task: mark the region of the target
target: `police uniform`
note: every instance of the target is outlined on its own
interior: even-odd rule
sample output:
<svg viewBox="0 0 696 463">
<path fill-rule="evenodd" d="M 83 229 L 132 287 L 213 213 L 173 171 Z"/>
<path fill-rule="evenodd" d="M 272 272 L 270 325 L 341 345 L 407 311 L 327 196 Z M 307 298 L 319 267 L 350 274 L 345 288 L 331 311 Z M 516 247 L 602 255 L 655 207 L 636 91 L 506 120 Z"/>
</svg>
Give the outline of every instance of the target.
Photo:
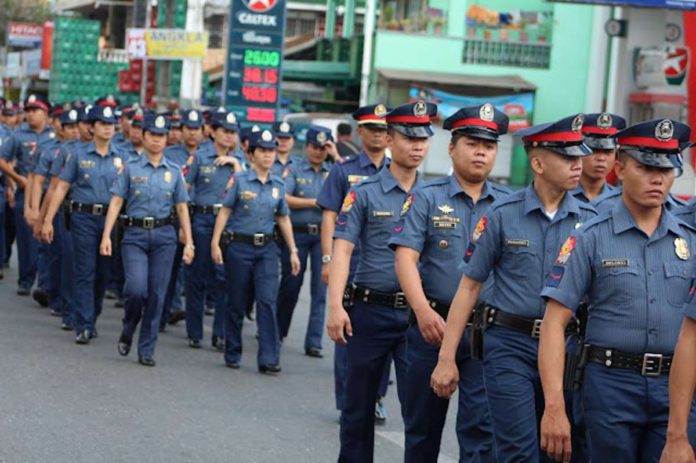
<svg viewBox="0 0 696 463">
<path fill-rule="evenodd" d="M 560 252 L 542 294 L 575 311 L 586 294 L 589 302 L 586 342 L 587 365 L 585 369 L 582 395 L 593 461 L 658 461 L 665 443 L 669 407 L 668 373 L 682 320 L 681 308 L 688 299 L 693 270 L 692 250 L 696 244 L 696 231 L 676 218 L 664 207 L 656 230 L 648 237 L 638 226 L 622 200 L 569 237 Z M 635 125 L 617 133 L 622 152 L 645 165 L 666 168 L 681 168 L 681 160 L 677 157 L 679 139 L 688 139 L 690 131 L 687 125 L 668 120 L 655 120 Z M 690 440 L 696 442 L 696 415 L 692 413 L 690 421 Z"/>
<path fill-rule="evenodd" d="M 301 160 L 302 158 L 295 156 L 290 152 L 285 163 L 284 163 L 277 157 L 271 169 L 271 174 L 282 177 L 286 168 Z M 274 122 L 273 127 L 273 131 L 277 138 L 294 138 L 295 134 L 293 125 L 289 122 L 281 121 L 279 122 Z"/>
<path fill-rule="evenodd" d="M 297 303 L 309 258 L 312 266 L 311 282 L 310 314 L 304 344 L 305 354 L 315 357 L 321 357 L 322 341 L 326 304 L 326 286 L 321 279 L 322 252 L 321 247 L 321 225 L 322 213 L 319 208 L 313 206 L 300 209 L 291 209 L 290 216 L 301 266 L 299 274 L 295 276 L 291 274 L 290 253 L 286 245 L 281 245 L 282 265 L 281 280 L 277 303 L 279 332 L 281 340 L 288 335 L 293 312 Z M 306 159 L 286 164 L 283 177 L 288 195 L 303 199 L 309 199 L 317 197 L 329 172 L 329 165 L 325 162 L 317 169 Z M 316 145 L 323 145 L 328 138 L 327 130 L 319 130 L 316 126 L 307 131 L 307 142 Z"/>
<path fill-rule="evenodd" d="M 562 243 L 573 230 L 596 215 L 593 206 L 576 200 L 571 194 L 565 194 L 553 218 L 548 217 L 533 185 L 497 202 L 477 223 L 465 254 L 464 274 L 476 281 L 485 282 L 493 270 L 495 275 L 494 285 L 488 297 L 485 314 L 486 331 L 484 342 L 484 376 L 499 461 L 543 461 L 546 456 L 540 455 L 538 437 L 538 422 L 543 401 L 537 364 L 538 330 L 546 305 L 539 295 Z M 554 122 L 528 128 L 517 132 L 526 145 L 543 148 L 563 156 L 583 156 L 592 152 L 583 143 L 580 131 L 583 115 L 577 115 Z"/>
<path fill-rule="evenodd" d="M 193 238 L 197 251 L 186 278 L 186 328 L 190 347 L 200 347 L 200 341 L 203 337 L 203 326 L 205 299 L 206 293 L 212 293 L 213 300 L 217 309 L 214 314 L 212 338 L 214 347 L 221 348 L 224 337 L 225 277 L 224 266 L 213 264 L 210 248 L 216 217 L 220 209 L 228 187 L 234 174 L 232 167 L 228 165 L 216 166 L 214 162 L 218 155 L 212 145 L 207 147 L 199 148 L 195 155 L 190 155 L 184 168 L 185 179 L 190 186 Z M 183 124 L 191 128 L 202 127 L 202 117 L 196 110 L 184 112 Z"/>
<path fill-rule="evenodd" d="M 493 202 L 509 195 L 511 190 L 487 181 L 483 184 L 480 198 L 475 202 L 465 193 L 456 177 L 452 175 L 428 182 L 408 197 L 408 210 L 403 219 L 403 225 L 395 229 L 389 243 L 393 249 L 402 246 L 419 252 L 419 270 L 424 292 L 432 308 L 445 319 L 462 275 L 463 269 L 460 264 L 475 225 Z M 408 365 L 405 426 L 406 437 L 405 462 L 436 462 L 449 401 L 436 396 L 430 386 L 430 378 L 438 360 L 439 347 L 426 342 L 415 319 L 413 318 L 407 334 L 407 357 Z M 461 462 L 495 462 L 493 435 L 483 381 L 482 361 L 471 358 L 467 337 L 461 341 L 457 357 L 460 377 L 457 429 Z M 499 136 L 507 132 L 508 118 L 490 104 L 460 109 L 444 122 L 444 128 L 477 139 L 498 142 Z M 479 299 L 486 300 L 485 291 Z"/>
<path fill-rule="evenodd" d="M 259 346 L 257 361 L 260 372 L 280 372 L 279 362 L 280 346 L 276 316 L 276 303 L 278 287 L 278 248 L 275 241 L 274 227 L 276 217 L 290 215 L 285 195 L 285 184 L 280 178 L 272 175 L 263 183 L 253 168 L 244 172 L 235 174 L 229 184 L 223 206 L 233 211 L 226 229 L 229 242 L 224 252 L 227 297 L 225 316 L 225 361 L 228 366 L 238 369 L 242 351 L 242 326 L 252 286 L 255 292 Z M 275 148 L 276 144 L 272 132 L 266 130 L 250 134 L 250 147 Z"/>
<path fill-rule="evenodd" d="M 85 344 L 96 334 L 96 321 L 101 311 L 110 269 L 110 259 L 99 255 L 99 246 L 103 232 L 105 218 L 111 197 L 110 188 L 116 180 L 126 161 L 126 155 L 110 143 L 108 153 L 102 155 L 97 152 L 94 142 L 81 146 L 69 154 L 59 179 L 71 185 L 71 230 L 73 237 L 74 271 L 75 287 L 74 293 L 75 307 L 73 324 L 77 334 L 76 343 Z M 114 125 L 116 121 L 111 106 L 96 106 L 91 109 L 90 120 L 94 122 L 98 121 Z"/>
<path fill-rule="evenodd" d="M 142 320 L 138 345 L 139 362 L 149 366 L 154 366 L 153 358 L 163 305 L 163 295 L 166 290 L 178 240 L 171 215 L 172 208 L 189 200 L 180 168 L 166 160 L 163 155 L 160 164 L 154 167 L 145 152 L 142 157 L 129 160 L 111 190 L 112 194 L 126 200 L 122 251 L 125 274 L 124 299 L 125 309 L 122 331 L 119 341 L 119 350 L 122 355 L 127 355 L 136 327 Z M 162 116 L 149 115 L 143 123 L 143 130 L 156 134 L 168 134 L 168 121 Z"/>
<path fill-rule="evenodd" d="M 15 171 L 20 175 L 26 177 L 31 173 L 44 146 L 55 138 L 55 133 L 48 123 L 40 133 L 36 132 L 25 122 L 13 132 L 12 136 L 6 139 L 0 148 L 0 154 L 8 163 L 16 159 Z M 17 247 L 19 266 L 18 293 L 27 295 L 34 283 L 37 273 L 37 242 L 34 238 L 32 231 L 24 219 L 24 208 L 25 192 L 23 188 L 18 188 L 16 192 L 15 223 L 17 230 Z M 25 103 L 25 109 L 38 108 L 48 112 L 51 107 L 43 96 L 30 94 Z"/>
<path fill-rule="evenodd" d="M 361 181 L 377 173 L 385 166 L 389 165 L 390 160 L 385 155 L 380 166 L 376 166 L 365 152 L 361 151 L 358 155 L 339 159 L 332 167 L 317 198 L 317 204 L 320 208 L 338 213 L 341 209 L 342 202 L 350 189 Z M 346 346 L 337 343 L 334 348 L 335 403 L 338 410 L 342 410 L 345 398 Z M 388 110 L 382 103 L 362 107 L 354 112 L 353 117 L 360 124 L 372 124 L 386 129 L 386 122 L 384 117 Z M 359 243 L 354 249 L 351 259 L 349 282 L 352 282 L 359 256 L 360 248 Z M 388 376 L 389 368 L 385 368 L 386 373 L 379 394 L 382 398 L 386 393 L 389 378 Z"/>
<path fill-rule="evenodd" d="M 349 312 L 354 333 L 348 340 L 345 403 L 341 413 L 340 450 L 339 461 L 352 462 L 373 462 L 374 438 L 374 401 L 378 396 L 379 386 L 391 354 L 395 364 L 399 400 L 404 405 L 407 372 L 406 349 L 406 333 L 408 326 L 407 305 L 395 274 L 394 251 L 387 245 L 392 232 L 401 226 L 397 221 L 408 204 L 407 198 L 420 184 L 418 177 L 410 191 L 404 190 L 391 173 L 390 169 L 386 168 L 352 188 L 347 194 L 337 218 L 334 238 L 361 245 L 361 251 L 354 279 L 354 306 Z M 437 114 L 436 105 L 419 101 L 396 108 L 386 115 L 387 122 L 396 130 L 408 137 L 421 138 L 432 136 L 429 119 Z"/>
</svg>

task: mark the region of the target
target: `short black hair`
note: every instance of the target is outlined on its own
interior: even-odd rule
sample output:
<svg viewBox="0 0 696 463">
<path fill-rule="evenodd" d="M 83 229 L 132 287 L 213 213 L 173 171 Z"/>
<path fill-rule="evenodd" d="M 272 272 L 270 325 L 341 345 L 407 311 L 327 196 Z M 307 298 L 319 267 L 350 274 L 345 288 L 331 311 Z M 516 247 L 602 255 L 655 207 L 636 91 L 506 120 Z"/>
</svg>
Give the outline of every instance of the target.
<svg viewBox="0 0 696 463">
<path fill-rule="evenodd" d="M 337 129 L 338 136 L 351 135 L 352 130 L 352 126 L 350 124 L 342 122 L 338 124 Z"/>
</svg>

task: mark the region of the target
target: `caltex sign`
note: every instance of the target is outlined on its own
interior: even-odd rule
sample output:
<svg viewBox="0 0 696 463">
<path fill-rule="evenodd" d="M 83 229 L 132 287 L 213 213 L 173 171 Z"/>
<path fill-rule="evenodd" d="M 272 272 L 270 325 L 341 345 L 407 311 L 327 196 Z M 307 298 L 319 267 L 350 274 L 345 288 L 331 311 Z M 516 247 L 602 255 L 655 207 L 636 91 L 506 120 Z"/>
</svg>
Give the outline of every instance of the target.
<svg viewBox="0 0 696 463">
<path fill-rule="evenodd" d="M 249 10 L 259 13 L 264 13 L 272 9 L 279 2 L 276 0 L 244 0 L 245 4 Z"/>
<path fill-rule="evenodd" d="M 656 86 L 681 86 L 684 82 L 687 75 L 689 63 L 689 52 L 687 47 L 644 47 L 642 48 L 637 48 L 634 55 L 634 75 L 637 86 L 642 88 Z"/>
</svg>

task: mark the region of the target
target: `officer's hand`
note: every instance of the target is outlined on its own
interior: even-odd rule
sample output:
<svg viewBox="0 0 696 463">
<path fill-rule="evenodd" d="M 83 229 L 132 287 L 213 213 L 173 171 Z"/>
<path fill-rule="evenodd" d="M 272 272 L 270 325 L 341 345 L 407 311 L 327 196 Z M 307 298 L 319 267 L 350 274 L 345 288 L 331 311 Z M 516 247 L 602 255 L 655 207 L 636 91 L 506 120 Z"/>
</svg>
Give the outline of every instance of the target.
<svg viewBox="0 0 696 463">
<path fill-rule="evenodd" d="M 223 261 L 223 257 L 221 248 L 220 248 L 219 244 L 213 244 L 215 243 L 211 244 L 211 256 L 214 263 L 220 265 L 224 263 Z"/>
<path fill-rule="evenodd" d="M 54 229 L 53 230 L 53 225 L 50 221 L 46 221 L 43 225 L 41 229 L 41 234 L 42 240 L 46 242 L 47 243 L 51 243 L 53 239 Z"/>
<path fill-rule="evenodd" d="M 25 221 L 31 229 L 37 221 L 39 216 L 38 212 L 33 210 L 34 209 L 26 208 L 25 206 L 24 213 L 24 217 Z"/>
<path fill-rule="evenodd" d="M 100 255 L 105 256 L 111 256 L 112 254 L 112 246 L 110 237 L 103 237 L 99 247 Z"/>
<path fill-rule="evenodd" d="M 431 387 L 436 395 L 442 398 L 449 399 L 455 391 L 459 382 L 459 371 L 454 361 L 446 361 L 440 360 L 437 365 L 431 376 Z"/>
<path fill-rule="evenodd" d="M 185 247 L 183 253 L 182 259 L 184 263 L 184 264 L 189 265 L 191 264 L 193 260 L 195 255 L 195 251 L 193 248 L 189 247 Z"/>
<path fill-rule="evenodd" d="M 43 226 L 43 222 L 42 221 L 36 220 L 33 225 L 32 231 L 35 239 L 40 240 L 42 239 L 41 235 L 41 231 Z"/>
<path fill-rule="evenodd" d="M 179 241 L 181 244 L 185 244 L 186 243 L 186 239 L 182 228 L 179 228 L 178 233 L 178 237 Z"/>
<path fill-rule="evenodd" d="M 13 188 L 8 188 L 4 191 L 6 191 L 6 199 L 8 204 L 10 208 L 14 209 L 16 205 L 15 189 Z"/>
<path fill-rule="evenodd" d="M 343 307 L 339 307 L 337 308 L 330 308 L 327 324 L 327 331 L 331 339 L 336 343 L 344 345 L 348 343 L 346 336 L 350 337 L 353 333 L 350 318 Z"/>
<path fill-rule="evenodd" d="M 291 273 L 294 277 L 295 276 L 299 275 L 301 267 L 301 265 L 297 252 L 291 252 L 290 255 Z"/>
<path fill-rule="evenodd" d="M 322 263 L 321 272 L 321 280 L 322 280 L 324 284 L 328 285 L 329 281 L 329 266 L 331 266 L 327 263 Z"/>
<path fill-rule="evenodd" d="M 27 185 L 27 178 L 23 176 L 19 176 L 15 181 L 17 188 L 25 189 Z"/>
<path fill-rule="evenodd" d="M 541 436 L 540 443 L 541 449 L 545 451 L 547 455 L 556 461 L 566 463 L 570 461 L 572 449 L 571 448 L 571 433 L 570 424 L 564 409 L 559 407 L 546 407 L 541 422 Z"/>
<path fill-rule="evenodd" d="M 428 308 L 429 309 L 416 312 L 416 316 L 421 334 L 428 343 L 439 346 L 442 342 L 446 325 L 446 323 L 442 317 L 436 312 Z"/>
<path fill-rule="evenodd" d="M 340 155 L 338 152 L 335 142 L 331 141 L 326 141 L 325 145 L 327 149 L 328 156 L 334 160 L 334 161 L 338 161 L 340 159 Z"/>
<path fill-rule="evenodd" d="M 661 456 L 660 463 L 696 463 L 696 457 L 694 451 L 689 442 L 687 437 L 671 439 L 668 436 L 666 444 Z"/>
</svg>

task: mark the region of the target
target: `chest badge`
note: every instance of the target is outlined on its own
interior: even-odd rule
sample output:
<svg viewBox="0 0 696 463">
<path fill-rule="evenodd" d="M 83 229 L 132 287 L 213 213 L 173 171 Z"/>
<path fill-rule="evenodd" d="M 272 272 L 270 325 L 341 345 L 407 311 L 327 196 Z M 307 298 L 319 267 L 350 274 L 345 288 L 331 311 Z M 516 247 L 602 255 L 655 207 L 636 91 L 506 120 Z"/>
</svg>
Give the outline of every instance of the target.
<svg viewBox="0 0 696 463">
<path fill-rule="evenodd" d="M 164 181 L 167 183 L 171 183 L 172 179 L 172 175 L 170 171 L 168 171 L 164 173 Z"/>
<path fill-rule="evenodd" d="M 448 241 L 444 240 L 440 240 L 438 244 L 438 247 L 442 249 L 445 249 L 449 247 L 449 245 Z"/>
<path fill-rule="evenodd" d="M 679 259 L 684 260 L 688 260 L 690 256 L 689 246 L 684 238 L 676 238 L 674 241 L 675 253 Z"/>
<path fill-rule="evenodd" d="M 448 205 L 441 205 L 443 206 L 438 206 L 438 210 L 439 210 L 444 214 L 451 214 L 455 210 Z"/>
<path fill-rule="evenodd" d="M 279 197 L 279 189 L 277 188 L 273 188 L 272 191 L 272 195 L 273 199 L 278 199 Z"/>
</svg>

